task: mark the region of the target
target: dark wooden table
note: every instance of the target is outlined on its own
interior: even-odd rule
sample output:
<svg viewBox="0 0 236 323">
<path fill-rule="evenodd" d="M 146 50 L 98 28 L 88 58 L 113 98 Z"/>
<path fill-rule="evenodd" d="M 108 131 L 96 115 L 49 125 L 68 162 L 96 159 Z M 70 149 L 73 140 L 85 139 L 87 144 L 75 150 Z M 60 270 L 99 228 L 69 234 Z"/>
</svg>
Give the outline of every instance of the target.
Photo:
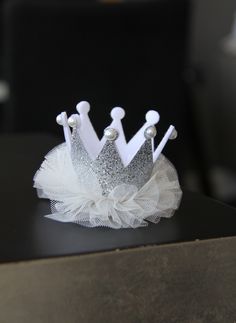
<svg viewBox="0 0 236 323">
<path fill-rule="evenodd" d="M 0 140 L 1 153 L 0 166 L 0 199 L 1 203 L 0 224 L 0 262 L 4 262 L 87 253 L 132 247 L 170 243 L 174 242 L 191 241 L 198 239 L 206 239 L 236 235 L 236 209 L 196 193 L 184 191 L 183 197 L 180 208 L 171 219 L 164 219 L 157 225 L 150 225 L 144 228 L 115 230 L 106 228 L 87 228 L 71 223 L 65 224 L 48 219 L 43 216 L 50 212 L 48 201 L 37 199 L 32 180 L 34 174 L 41 164 L 44 155 L 61 140 L 49 135 L 18 135 L 1 135 Z"/>
</svg>

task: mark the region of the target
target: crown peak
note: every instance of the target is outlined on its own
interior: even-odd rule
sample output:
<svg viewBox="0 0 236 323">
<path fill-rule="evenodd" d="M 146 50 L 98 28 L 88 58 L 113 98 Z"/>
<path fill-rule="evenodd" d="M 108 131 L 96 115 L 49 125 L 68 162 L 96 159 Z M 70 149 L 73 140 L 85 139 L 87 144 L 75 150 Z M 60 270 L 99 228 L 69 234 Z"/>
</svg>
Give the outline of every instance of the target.
<svg viewBox="0 0 236 323">
<path fill-rule="evenodd" d="M 88 113 L 90 110 L 90 104 L 86 101 L 83 101 L 79 102 L 76 106 L 77 111 L 81 114 L 88 114 Z"/>
<path fill-rule="evenodd" d="M 111 112 L 111 115 L 112 119 L 118 119 L 120 120 L 124 118 L 125 114 L 125 110 L 123 108 L 119 107 L 114 107 Z"/>
<path fill-rule="evenodd" d="M 158 112 L 154 110 L 151 110 L 147 112 L 145 117 L 147 122 L 153 125 L 154 125 L 158 123 L 160 119 L 160 116 Z"/>
</svg>

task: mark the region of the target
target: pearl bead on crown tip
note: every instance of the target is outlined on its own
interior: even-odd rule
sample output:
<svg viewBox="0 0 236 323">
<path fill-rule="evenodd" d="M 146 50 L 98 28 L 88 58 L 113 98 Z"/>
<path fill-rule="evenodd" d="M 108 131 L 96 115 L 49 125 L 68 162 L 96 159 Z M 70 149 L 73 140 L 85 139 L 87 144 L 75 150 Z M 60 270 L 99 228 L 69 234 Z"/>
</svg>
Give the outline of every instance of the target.
<svg viewBox="0 0 236 323">
<path fill-rule="evenodd" d="M 177 130 L 174 128 L 169 138 L 171 140 L 173 140 L 177 138 L 178 134 Z"/>
<path fill-rule="evenodd" d="M 73 128 L 74 127 L 76 126 L 76 120 L 72 115 L 68 120 L 68 125 Z"/>
<path fill-rule="evenodd" d="M 151 139 L 155 137 L 157 133 L 156 128 L 155 126 L 150 126 L 147 128 L 146 129 L 144 133 L 145 138 L 147 139 Z"/>
<path fill-rule="evenodd" d="M 56 121 L 58 125 L 62 125 L 62 118 L 60 113 L 56 118 Z"/>
<path fill-rule="evenodd" d="M 112 128 L 106 128 L 104 131 L 104 137 L 108 140 L 113 141 L 117 139 L 118 137 L 118 131 L 116 129 Z"/>
</svg>

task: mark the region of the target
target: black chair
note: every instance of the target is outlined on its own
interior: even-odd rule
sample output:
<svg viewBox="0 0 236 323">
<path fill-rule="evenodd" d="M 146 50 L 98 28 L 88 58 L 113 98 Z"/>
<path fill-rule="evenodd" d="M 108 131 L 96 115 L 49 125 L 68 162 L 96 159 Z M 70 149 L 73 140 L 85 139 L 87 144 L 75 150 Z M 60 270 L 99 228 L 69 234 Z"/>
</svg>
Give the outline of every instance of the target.
<svg viewBox="0 0 236 323">
<path fill-rule="evenodd" d="M 64 109 L 72 113 L 78 100 L 89 100 L 92 106 L 91 117 L 95 122 L 99 135 L 109 122 L 109 111 L 114 106 L 123 106 L 126 110 L 126 117 L 124 121 L 125 130 L 129 138 L 137 131 L 144 121 L 145 112 L 150 108 L 155 108 L 161 113 L 161 121 L 158 127 L 159 138 L 163 135 L 169 124 L 173 123 L 179 131 L 179 140 L 173 144 L 169 143 L 165 152 L 176 165 L 181 175 L 193 164 L 195 147 L 199 144 L 192 140 L 191 106 L 187 106 L 188 100 L 183 74 L 186 60 L 186 43 L 189 8 L 188 0 L 166 0 L 117 3 L 113 4 L 92 2 L 64 1 L 15 0 L 7 2 L 5 8 L 6 70 L 10 85 L 11 95 L 6 114 L 5 130 L 10 131 L 42 131 L 59 133 L 60 129 L 55 123 L 55 116 Z"/>
</svg>

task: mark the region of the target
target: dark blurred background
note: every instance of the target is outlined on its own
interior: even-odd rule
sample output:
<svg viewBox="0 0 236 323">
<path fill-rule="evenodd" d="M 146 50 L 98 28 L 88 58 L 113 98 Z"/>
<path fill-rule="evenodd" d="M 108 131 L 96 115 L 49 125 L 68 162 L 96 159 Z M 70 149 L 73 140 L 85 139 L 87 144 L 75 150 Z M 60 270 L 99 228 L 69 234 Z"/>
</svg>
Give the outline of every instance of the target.
<svg viewBox="0 0 236 323">
<path fill-rule="evenodd" d="M 56 136 L 62 136 L 62 130 L 55 122 L 56 115 L 65 110 L 69 113 L 75 113 L 76 102 L 87 99 L 91 104 L 92 109 L 90 116 L 100 136 L 110 121 L 109 113 L 112 107 L 120 106 L 126 109 L 124 126 L 128 139 L 137 131 L 144 121 L 145 114 L 150 108 L 159 110 L 162 119 L 158 126 L 158 140 L 163 135 L 169 124 L 174 124 L 179 132 L 178 140 L 169 143 L 164 152 L 175 165 L 179 173 L 182 186 L 192 190 L 199 191 L 236 206 L 236 147 L 235 142 L 236 104 L 236 22 L 234 28 L 234 17 L 236 10 L 236 2 L 232 0 L 171 0 L 133 1 L 25 0 L 6 0 L 0 2 L 0 133 L 31 133 L 35 132 L 52 133 Z"/>
</svg>

